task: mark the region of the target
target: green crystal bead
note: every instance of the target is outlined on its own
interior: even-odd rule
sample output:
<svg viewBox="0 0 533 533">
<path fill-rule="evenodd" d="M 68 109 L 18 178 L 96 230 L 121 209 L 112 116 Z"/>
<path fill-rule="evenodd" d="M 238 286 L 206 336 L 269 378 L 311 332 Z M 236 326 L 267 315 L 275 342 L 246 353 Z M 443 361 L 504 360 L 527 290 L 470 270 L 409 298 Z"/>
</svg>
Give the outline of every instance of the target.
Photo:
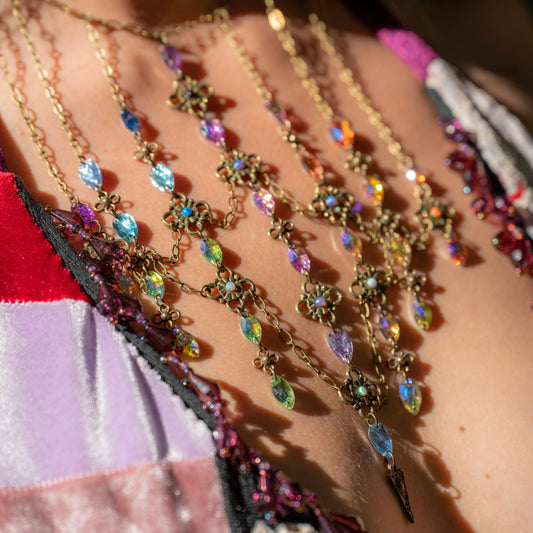
<svg viewBox="0 0 533 533">
<path fill-rule="evenodd" d="M 211 263 L 216 266 L 220 266 L 222 262 L 222 252 L 220 246 L 216 242 L 216 241 L 210 238 L 202 238 L 200 242 L 200 246 L 201 252 L 204 258 Z"/>
<path fill-rule="evenodd" d="M 281 405 L 287 409 L 293 409 L 295 402 L 295 396 L 292 388 L 286 380 L 282 376 L 273 375 L 271 381 L 271 389 L 273 394 L 276 399 Z"/>
<path fill-rule="evenodd" d="M 240 320 L 240 327 L 243 334 L 248 340 L 254 343 L 259 344 L 261 340 L 262 336 L 262 328 L 260 322 L 256 318 L 251 315 L 247 313 L 242 313 Z"/>
<path fill-rule="evenodd" d="M 420 329 L 425 330 L 429 330 L 432 320 L 432 311 L 428 304 L 421 298 L 417 297 L 413 304 L 413 311 L 415 320 Z"/>
<path fill-rule="evenodd" d="M 392 253 L 394 258 L 397 263 L 406 265 L 410 263 L 411 259 L 411 247 L 407 241 L 398 233 L 394 232 L 391 236 L 390 245 L 390 249 Z"/>
<path fill-rule="evenodd" d="M 155 299 L 162 299 L 165 291 L 165 287 L 164 282 L 162 276 L 158 273 L 153 271 L 149 271 L 145 278 L 146 288 L 145 292 L 150 296 Z"/>
</svg>

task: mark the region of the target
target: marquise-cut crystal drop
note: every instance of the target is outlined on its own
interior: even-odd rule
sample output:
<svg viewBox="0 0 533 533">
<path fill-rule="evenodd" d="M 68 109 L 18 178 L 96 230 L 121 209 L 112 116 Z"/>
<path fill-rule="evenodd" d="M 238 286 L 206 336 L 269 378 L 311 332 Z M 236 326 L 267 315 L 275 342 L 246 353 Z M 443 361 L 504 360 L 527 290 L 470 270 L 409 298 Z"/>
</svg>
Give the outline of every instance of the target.
<svg viewBox="0 0 533 533">
<path fill-rule="evenodd" d="M 136 242 L 138 235 L 138 230 L 137 225 L 133 217 L 125 212 L 121 214 L 117 215 L 113 221 L 113 227 L 117 234 L 123 239 L 128 242 Z"/>
<path fill-rule="evenodd" d="M 216 241 L 210 238 L 203 238 L 200 242 L 200 249 L 202 254 L 204 258 L 215 266 L 219 266 L 222 262 L 222 252 L 220 246 L 216 242 Z"/>
<path fill-rule="evenodd" d="M 279 9 L 275 8 L 268 12 L 268 16 L 267 14 L 269 24 L 274 31 L 279 31 L 285 27 L 285 18 L 283 14 Z"/>
<path fill-rule="evenodd" d="M 275 209 L 275 201 L 271 193 L 263 189 L 258 189 L 260 190 L 255 190 L 252 194 L 252 198 L 255 206 L 264 214 L 269 216 L 273 214 Z"/>
<path fill-rule="evenodd" d="M 432 311 L 428 304 L 421 297 L 417 297 L 413 303 L 413 311 L 415 320 L 417 324 L 420 328 L 424 330 L 428 330 L 431 324 L 432 320 Z"/>
<path fill-rule="evenodd" d="M 148 271 L 146 278 L 145 276 L 146 289 L 146 293 L 150 296 L 155 299 L 162 299 L 164 295 L 165 289 L 164 282 L 162 276 L 158 273 L 154 271 Z"/>
<path fill-rule="evenodd" d="M 271 379 L 271 389 L 274 396 L 279 403 L 284 407 L 288 409 L 293 409 L 295 402 L 295 396 L 292 388 L 288 382 L 281 376 L 273 375 Z"/>
<path fill-rule="evenodd" d="M 134 132 L 140 132 L 140 122 L 137 116 L 131 111 L 125 108 L 121 110 L 121 118 L 124 125 L 129 131 Z"/>
<path fill-rule="evenodd" d="M 461 243 L 454 239 L 450 239 L 447 244 L 448 244 L 448 249 L 454 263 L 458 266 L 465 266 L 466 262 L 467 253 L 465 247 Z"/>
<path fill-rule="evenodd" d="M 354 138 L 355 134 L 350 125 L 348 121 L 343 120 L 336 124 L 330 127 L 330 132 L 335 142 L 345 148 L 349 148 Z"/>
<path fill-rule="evenodd" d="M 189 358 L 198 358 L 200 354 L 199 345 L 195 338 L 188 332 L 184 330 L 176 328 L 174 332 L 176 339 L 176 349 L 179 354 Z"/>
<path fill-rule="evenodd" d="M 405 409 L 415 417 L 419 412 L 422 404 L 422 396 L 418 384 L 410 378 L 406 378 L 399 386 L 399 395 Z"/>
<path fill-rule="evenodd" d="M 383 424 L 379 422 L 369 426 L 368 432 L 370 440 L 376 449 L 382 456 L 386 456 L 392 454 L 393 448 L 392 440 L 388 431 Z"/>
<path fill-rule="evenodd" d="M 359 237 L 348 232 L 343 231 L 341 234 L 341 241 L 345 249 L 355 257 L 360 257 L 362 250 L 362 243 Z"/>
<path fill-rule="evenodd" d="M 399 325 L 396 319 L 392 314 L 389 313 L 381 316 L 379 320 L 379 328 L 382 334 L 386 340 L 393 340 L 397 341 L 399 339 L 400 331 Z"/>
<path fill-rule="evenodd" d="M 390 243 L 390 248 L 395 260 L 399 263 L 406 265 L 410 263 L 411 259 L 411 247 L 407 241 L 398 233 L 394 232 L 391 236 Z"/>
<path fill-rule="evenodd" d="M 261 340 L 262 336 L 262 328 L 260 322 L 254 317 L 248 313 L 242 313 L 240 320 L 240 327 L 243 334 L 248 340 L 254 343 L 259 344 Z"/>
<path fill-rule="evenodd" d="M 350 363 L 353 356 L 353 343 L 347 332 L 342 329 L 338 328 L 331 331 L 328 335 L 328 343 L 333 353 L 343 361 L 348 364 Z"/>
<path fill-rule="evenodd" d="M 311 153 L 305 150 L 300 156 L 300 160 L 304 169 L 306 170 L 313 179 L 319 183 L 321 183 L 323 179 L 324 170 L 322 166 L 316 157 Z"/>
<path fill-rule="evenodd" d="M 219 145 L 225 141 L 225 130 L 221 122 L 217 119 L 205 119 L 200 122 L 200 131 L 203 136 L 210 141 L 218 145 Z"/>
<path fill-rule="evenodd" d="M 174 74 L 178 74 L 182 70 L 183 61 L 181 56 L 178 50 L 174 46 L 166 45 L 161 48 L 159 53 L 160 57 L 165 64 Z"/>
<path fill-rule="evenodd" d="M 92 189 L 96 190 L 100 188 L 102 184 L 102 174 L 100 169 L 97 163 L 93 160 L 89 158 L 85 160 L 81 165 L 80 163 L 78 170 L 79 176 L 84 185 Z"/>
<path fill-rule="evenodd" d="M 290 263 L 293 268 L 301 274 L 305 275 L 309 272 L 311 264 L 309 257 L 306 252 L 302 249 L 294 246 L 290 246 L 287 251 L 287 255 Z"/>
<path fill-rule="evenodd" d="M 265 107 L 269 113 L 279 124 L 283 125 L 287 117 L 286 113 L 281 107 L 278 103 L 272 100 L 266 100 L 264 103 Z"/>
<path fill-rule="evenodd" d="M 378 179 L 373 177 L 369 177 L 366 184 L 365 189 L 365 194 L 375 207 L 381 205 L 384 199 L 384 189 L 382 183 Z"/>
<path fill-rule="evenodd" d="M 159 190 L 168 192 L 172 192 L 174 188 L 174 176 L 172 172 L 168 166 L 162 163 L 158 163 L 150 170 L 150 178 L 153 185 Z"/>
</svg>

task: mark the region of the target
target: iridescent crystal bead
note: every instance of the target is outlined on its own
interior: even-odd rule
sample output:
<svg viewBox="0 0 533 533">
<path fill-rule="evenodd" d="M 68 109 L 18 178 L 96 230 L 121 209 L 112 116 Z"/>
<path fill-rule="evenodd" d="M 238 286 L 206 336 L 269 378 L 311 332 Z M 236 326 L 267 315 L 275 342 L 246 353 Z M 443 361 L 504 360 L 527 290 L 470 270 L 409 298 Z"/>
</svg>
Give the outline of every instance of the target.
<svg viewBox="0 0 533 533">
<path fill-rule="evenodd" d="M 353 343 L 350 337 L 346 331 L 340 328 L 336 328 L 328 334 L 328 343 L 331 349 L 336 356 L 343 361 L 348 364 L 351 362 L 353 355 Z"/>
<path fill-rule="evenodd" d="M 362 250 L 362 243 L 359 237 L 348 232 L 343 231 L 341 234 L 341 241 L 344 248 L 355 257 L 360 257 Z"/>
<path fill-rule="evenodd" d="M 268 12 L 268 16 L 267 14 L 269 24 L 274 31 L 279 31 L 285 27 L 285 18 L 283 14 L 279 9 L 275 8 Z"/>
<path fill-rule="evenodd" d="M 288 259 L 292 267 L 301 274 L 304 275 L 308 274 L 311 264 L 309 257 L 306 252 L 302 249 L 293 245 L 288 247 L 287 253 Z"/>
<path fill-rule="evenodd" d="M 379 320 L 379 327 L 380 331 L 386 340 L 392 340 L 396 341 L 399 339 L 400 331 L 399 325 L 396 319 L 392 314 L 388 313 L 381 316 Z"/>
<path fill-rule="evenodd" d="M 145 278 L 146 289 L 146 293 L 150 296 L 155 299 L 162 299 L 164 295 L 165 289 L 164 282 L 162 276 L 158 273 L 154 271 L 148 271 L 148 272 Z"/>
<path fill-rule="evenodd" d="M 339 204 L 339 202 L 336 196 L 332 195 L 331 195 L 327 197 L 326 196 L 325 202 L 328 207 L 333 207 Z"/>
<path fill-rule="evenodd" d="M 87 205 L 83 203 L 74 202 L 71 206 L 72 211 L 80 216 L 83 222 L 87 227 L 92 228 L 96 226 L 96 219 L 94 211 Z"/>
<path fill-rule="evenodd" d="M 318 307 L 325 307 L 326 305 L 326 301 L 324 297 L 320 296 L 318 297 L 316 297 L 314 301 L 314 305 Z"/>
<path fill-rule="evenodd" d="M 366 286 L 370 289 L 376 289 L 378 286 L 378 281 L 376 278 L 372 277 L 371 277 L 366 280 Z"/>
<path fill-rule="evenodd" d="M 150 170 L 150 178 L 153 185 L 159 190 L 168 192 L 172 192 L 174 188 L 174 176 L 172 172 L 168 166 L 162 163 L 158 163 Z"/>
<path fill-rule="evenodd" d="M 182 69 L 183 61 L 181 56 L 178 50 L 174 47 L 170 45 L 166 45 L 161 48 L 159 53 L 160 57 L 167 67 L 175 74 L 179 74 Z"/>
<path fill-rule="evenodd" d="M 370 425 L 368 430 L 369 438 L 371 442 L 376 449 L 382 456 L 386 456 L 392 454 L 393 449 L 392 440 L 388 431 L 384 425 L 381 422 Z"/>
<path fill-rule="evenodd" d="M 257 189 L 252 194 L 252 198 L 255 206 L 264 214 L 269 216 L 273 214 L 275 209 L 275 201 L 272 194 L 264 189 Z"/>
<path fill-rule="evenodd" d="M 240 327 L 243 334 L 248 340 L 252 342 L 257 344 L 261 341 L 262 335 L 262 328 L 260 322 L 254 317 L 248 313 L 242 313 L 240 320 Z"/>
<path fill-rule="evenodd" d="M 284 407 L 288 409 L 293 409 L 295 402 L 295 396 L 292 388 L 288 382 L 281 376 L 273 375 L 271 379 L 271 389 L 274 396 L 279 403 Z"/>
<path fill-rule="evenodd" d="M 355 136 L 355 134 L 350 125 L 348 121 L 343 120 L 338 123 L 331 126 L 329 130 L 335 142 L 345 148 L 349 148 Z"/>
<path fill-rule="evenodd" d="M 138 235 L 138 230 L 137 225 L 133 217 L 127 213 L 123 213 L 116 216 L 113 221 L 113 227 L 117 234 L 123 239 L 128 242 L 136 242 Z"/>
<path fill-rule="evenodd" d="M 405 171 L 405 175 L 408 181 L 414 182 L 416 181 L 417 173 L 414 169 L 410 168 L 406 168 Z"/>
<path fill-rule="evenodd" d="M 124 125 L 129 131 L 134 132 L 140 132 L 140 122 L 137 116 L 131 111 L 125 108 L 122 108 L 120 113 L 122 121 Z"/>
<path fill-rule="evenodd" d="M 204 258 L 214 265 L 219 266 L 222 262 L 222 252 L 219 245 L 216 242 L 216 241 L 210 238 L 202 238 L 200 242 L 200 249 L 202 254 Z"/>
<path fill-rule="evenodd" d="M 403 264 L 409 264 L 411 260 L 411 247 L 407 241 L 398 233 L 394 232 L 391 236 L 389 241 L 390 249 L 392 253 L 394 258 L 398 263 Z"/>
<path fill-rule="evenodd" d="M 365 187 L 365 194 L 374 206 L 378 206 L 381 205 L 384 199 L 384 189 L 382 183 L 378 179 L 370 176 L 367 180 Z"/>
<path fill-rule="evenodd" d="M 179 354 L 189 358 L 198 358 L 200 354 L 199 345 L 195 338 L 188 332 L 184 330 L 176 328 L 173 331 L 175 335 L 176 343 L 176 349 Z"/>
<path fill-rule="evenodd" d="M 98 190 L 102 185 L 102 174 L 100 169 L 97 163 L 93 160 L 89 158 L 84 160 L 84 162 L 79 165 L 78 170 L 79 176 L 84 185 L 92 189 Z"/>
<path fill-rule="evenodd" d="M 399 386 L 399 395 L 405 409 L 414 416 L 418 414 L 422 404 L 422 396 L 418 384 L 410 378 L 406 378 Z"/>
<path fill-rule="evenodd" d="M 324 170 L 322 166 L 316 157 L 308 151 L 304 151 L 300 156 L 300 160 L 304 169 L 317 182 L 321 183 L 323 179 Z"/>
<path fill-rule="evenodd" d="M 454 239 L 450 239 L 447 244 L 449 252 L 454 263 L 458 266 L 464 266 L 466 263 L 467 253 L 465 247 L 461 243 Z"/>
<path fill-rule="evenodd" d="M 236 159 L 233 163 L 233 168 L 236 170 L 243 170 L 245 166 L 245 162 L 240 159 Z"/>
<path fill-rule="evenodd" d="M 192 209 L 190 207 L 186 206 L 182 208 L 180 214 L 185 217 L 190 217 L 192 213 Z"/>
<path fill-rule="evenodd" d="M 416 297 L 413 303 L 413 311 L 415 320 L 417 324 L 420 328 L 424 330 L 428 330 L 431 324 L 432 320 L 432 311 L 428 304 L 421 297 Z"/>
<path fill-rule="evenodd" d="M 235 291 L 236 287 L 235 283 L 232 281 L 228 281 L 225 286 L 225 287 L 227 291 L 231 292 Z"/>
<path fill-rule="evenodd" d="M 225 142 L 225 130 L 221 123 L 218 119 L 205 119 L 200 122 L 200 131 L 203 136 L 210 141 L 216 144 L 217 146 Z"/>
<path fill-rule="evenodd" d="M 278 103 L 272 100 L 266 100 L 264 103 L 265 107 L 268 111 L 271 116 L 281 125 L 283 125 L 287 117 L 286 113 L 281 107 Z"/>
</svg>

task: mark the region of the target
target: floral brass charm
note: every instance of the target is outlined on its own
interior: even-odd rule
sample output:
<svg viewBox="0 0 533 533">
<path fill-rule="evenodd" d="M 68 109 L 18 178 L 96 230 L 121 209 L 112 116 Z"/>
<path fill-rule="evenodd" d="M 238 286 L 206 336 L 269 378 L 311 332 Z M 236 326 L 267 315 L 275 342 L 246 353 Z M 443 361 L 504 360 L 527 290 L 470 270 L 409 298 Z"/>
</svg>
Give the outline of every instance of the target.
<svg viewBox="0 0 533 533">
<path fill-rule="evenodd" d="M 355 201 L 353 195 L 347 192 L 338 189 L 330 185 L 322 185 L 315 188 L 315 197 L 311 203 L 311 209 L 334 223 L 341 223 L 347 219 L 351 212 Z"/>
<path fill-rule="evenodd" d="M 188 113 L 199 118 L 204 118 L 207 110 L 208 101 L 212 96 L 214 92 L 213 87 L 206 84 L 202 84 L 198 81 L 186 75 L 183 75 L 174 81 L 174 91 L 167 100 L 167 104 L 171 107 Z"/>
<path fill-rule="evenodd" d="M 241 313 L 243 312 L 247 300 L 255 294 L 255 286 L 253 282 L 246 278 L 242 278 L 228 267 L 220 266 L 217 273 L 217 276 L 214 282 L 206 285 L 202 289 L 202 293 L 209 298 L 224 303 L 230 310 Z"/>
<path fill-rule="evenodd" d="M 343 400 L 351 405 L 358 411 L 364 408 L 370 409 L 372 407 L 378 405 L 378 387 L 373 383 L 366 379 L 359 369 L 352 367 L 348 373 L 345 381 L 339 392 Z"/>
<path fill-rule="evenodd" d="M 255 187 L 258 183 L 261 171 L 262 160 L 259 156 L 252 154 L 246 154 L 235 149 L 231 149 L 224 152 L 222 155 L 221 163 L 217 169 L 216 173 L 216 177 L 228 182 L 237 184 L 242 186 Z"/>
<path fill-rule="evenodd" d="M 210 221 L 212 216 L 209 205 L 203 201 L 196 202 L 192 199 L 187 197 L 181 193 L 173 193 L 171 198 L 169 210 L 163 216 L 163 222 L 174 231 L 182 230 L 191 235 L 200 235 L 203 229 L 203 225 L 205 221 Z"/>
<path fill-rule="evenodd" d="M 320 322 L 321 324 L 330 325 L 334 325 L 336 317 L 334 313 L 337 306 L 342 300 L 342 293 L 335 288 L 323 284 L 309 277 L 304 282 L 302 286 L 303 293 L 299 301 L 296 306 L 297 311 L 304 317 L 309 317 Z"/>
</svg>

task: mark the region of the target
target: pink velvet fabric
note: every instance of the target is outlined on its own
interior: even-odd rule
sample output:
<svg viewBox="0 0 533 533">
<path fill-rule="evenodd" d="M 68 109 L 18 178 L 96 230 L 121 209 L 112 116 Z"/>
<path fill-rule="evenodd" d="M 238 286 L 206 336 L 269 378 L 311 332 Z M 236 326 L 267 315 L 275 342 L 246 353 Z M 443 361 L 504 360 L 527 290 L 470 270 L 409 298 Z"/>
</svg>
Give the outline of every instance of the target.
<svg viewBox="0 0 533 533">
<path fill-rule="evenodd" d="M 0 531 L 7 533 L 114 533 L 122 532 L 149 533 L 157 532 L 174 533 L 205 533 L 210 532 L 225 533 L 231 531 L 225 515 L 222 491 L 213 457 L 203 457 L 174 463 L 150 463 L 133 466 L 123 470 L 84 475 L 38 486 L 29 486 L 16 489 L 5 489 L 0 491 Z"/>
</svg>

